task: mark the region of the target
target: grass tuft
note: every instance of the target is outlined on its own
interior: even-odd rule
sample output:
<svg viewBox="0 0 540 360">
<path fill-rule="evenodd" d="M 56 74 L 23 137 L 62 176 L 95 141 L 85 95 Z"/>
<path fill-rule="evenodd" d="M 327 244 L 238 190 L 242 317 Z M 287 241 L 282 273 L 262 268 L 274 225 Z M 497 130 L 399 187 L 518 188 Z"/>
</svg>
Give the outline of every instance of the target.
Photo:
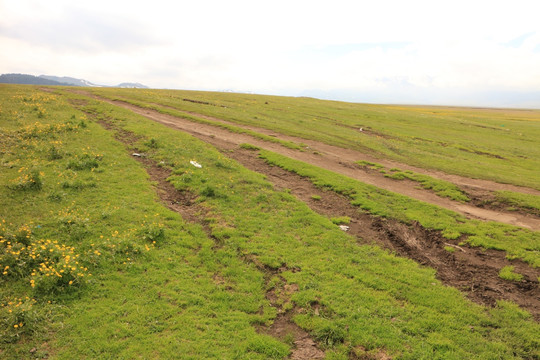
<svg viewBox="0 0 540 360">
<path fill-rule="evenodd" d="M 499 275 L 500 278 L 510 281 L 520 281 L 523 279 L 523 275 L 514 272 L 514 266 L 505 266 L 500 270 Z"/>
</svg>

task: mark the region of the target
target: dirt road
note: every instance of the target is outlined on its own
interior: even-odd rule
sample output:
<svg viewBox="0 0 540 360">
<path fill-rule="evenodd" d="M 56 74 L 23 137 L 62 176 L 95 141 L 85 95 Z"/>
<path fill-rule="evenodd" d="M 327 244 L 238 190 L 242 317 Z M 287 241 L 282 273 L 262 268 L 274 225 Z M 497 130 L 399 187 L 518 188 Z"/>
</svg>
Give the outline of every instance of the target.
<svg viewBox="0 0 540 360">
<path fill-rule="evenodd" d="M 345 149 L 318 142 L 282 135 L 261 128 L 245 127 L 264 133 L 277 136 L 282 139 L 306 143 L 312 151 L 300 151 L 286 148 L 278 144 L 261 140 L 245 134 L 234 133 L 219 127 L 197 123 L 181 118 L 161 113 L 157 111 L 138 107 L 122 101 L 114 101 L 103 98 L 96 97 L 101 100 L 130 110 L 145 117 L 173 128 L 181 130 L 200 138 L 204 136 L 204 141 L 211 143 L 221 140 L 235 146 L 244 143 L 249 143 L 268 150 L 329 170 L 378 187 L 451 210 L 470 218 L 504 223 L 524 227 L 536 231 L 540 230 L 540 219 L 531 215 L 486 209 L 440 197 L 430 191 L 418 188 L 418 184 L 411 181 L 396 181 L 358 167 L 355 162 L 362 159 L 375 161 L 389 167 L 398 167 L 405 170 L 410 170 L 451 181 L 458 185 L 463 185 L 490 190 L 506 190 L 540 195 L 540 191 L 484 180 L 470 179 L 455 175 L 450 175 L 439 172 L 432 172 L 391 161 L 380 160 L 350 149 Z"/>
</svg>

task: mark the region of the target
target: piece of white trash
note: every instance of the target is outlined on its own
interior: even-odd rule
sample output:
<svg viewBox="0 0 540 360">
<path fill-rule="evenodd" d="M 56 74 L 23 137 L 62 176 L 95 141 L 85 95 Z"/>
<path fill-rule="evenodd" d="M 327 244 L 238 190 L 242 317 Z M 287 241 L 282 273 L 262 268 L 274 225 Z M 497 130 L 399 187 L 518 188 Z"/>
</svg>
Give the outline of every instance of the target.
<svg viewBox="0 0 540 360">
<path fill-rule="evenodd" d="M 350 228 L 349 226 L 345 225 L 339 225 L 339 228 L 344 231 L 348 231 Z"/>
<path fill-rule="evenodd" d="M 137 153 L 133 153 L 132 156 L 141 157 L 141 154 Z"/>
<path fill-rule="evenodd" d="M 193 160 L 191 160 L 190 163 L 191 164 L 196 167 L 198 168 L 202 168 L 202 165 L 197 162 Z"/>
</svg>

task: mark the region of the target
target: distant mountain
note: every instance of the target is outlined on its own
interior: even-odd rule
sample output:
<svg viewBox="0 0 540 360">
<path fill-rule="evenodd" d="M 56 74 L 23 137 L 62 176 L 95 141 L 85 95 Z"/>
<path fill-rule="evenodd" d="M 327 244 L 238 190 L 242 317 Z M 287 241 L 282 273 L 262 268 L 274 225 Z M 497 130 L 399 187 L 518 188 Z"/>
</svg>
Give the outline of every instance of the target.
<svg viewBox="0 0 540 360">
<path fill-rule="evenodd" d="M 65 85 L 65 84 L 52 80 L 25 74 L 2 74 L 0 77 L 0 83 L 18 84 L 41 85 Z"/>
<path fill-rule="evenodd" d="M 2 74 L 0 77 L 0 83 L 22 84 L 39 85 L 48 85 L 69 86 L 92 87 L 109 87 L 104 85 L 99 85 L 83 79 L 79 79 L 71 77 L 62 77 L 47 75 L 40 75 L 39 77 L 26 74 Z M 148 87 L 139 83 L 123 83 L 111 87 L 130 88 L 143 88 L 147 89 Z"/>
<path fill-rule="evenodd" d="M 67 84 L 74 86 L 93 87 L 98 87 L 102 85 L 99 85 L 95 84 L 83 79 L 79 79 L 70 77 L 61 77 L 46 75 L 41 75 L 38 77 L 42 78 L 55 81 L 60 83 Z"/>
<path fill-rule="evenodd" d="M 118 85 L 117 86 L 117 87 L 124 88 L 142 88 L 146 89 L 150 88 L 142 84 L 138 83 L 122 83 Z"/>
</svg>

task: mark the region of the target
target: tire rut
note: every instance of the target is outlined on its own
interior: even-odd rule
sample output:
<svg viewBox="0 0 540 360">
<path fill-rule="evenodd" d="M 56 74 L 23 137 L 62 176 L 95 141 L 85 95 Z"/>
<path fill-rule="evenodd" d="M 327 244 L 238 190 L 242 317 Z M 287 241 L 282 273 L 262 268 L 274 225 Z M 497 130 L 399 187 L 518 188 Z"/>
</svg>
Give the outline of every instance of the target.
<svg viewBox="0 0 540 360">
<path fill-rule="evenodd" d="M 454 287 L 464 293 L 471 300 L 482 305 L 495 306 L 497 300 L 506 300 L 514 302 L 531 313 L 536 320 L 540 321 L 540 269 L 535 269 L 520 260 L 507 260 L 504 252 L 457 245 L 464 239 L 448 240 L 437 231 L 425 229 L 418 223 L 407 225 L 394 220 L 378 217 L 362 212 L 351 204 L 349 198 L 331 191 L 324 191 L 312 184 L 311 181 L 298 175 L 268 164 L 256 156 L 256 152 L 242 149 L 237 149 L 232 152 L 230 147 L 221 148 L 224 154 L 240 162 L 243 166 L 265 175 L 270 182 L 278 189 L 289 189 L 291 193 L 304 202 L 313 210 L 327 217 L 347 216 L 351 219 L 348 232 L 358 239 L 359 244 L 375 244 L 402 256 L 410 258 L 423 265 L 437 269 L 437 278 L 446 285 Z M 514 266 L 517 272 L 524 275 L 523 281 L 511 282 L 500 278 L 498 274 L 501 268 L 509 265 Z M 452 252 L 448 251 L 447 247 L 456 249 Z"/>
<path fill-rule="evenodd" d="M 299 269 L 289 269 L 285 267 L 276 270 L 268 268 L 259 263 L 256 259 L 246 258 L 246 262 L 252 263 L 265 275 L 265 287 L 267 287 L 266 297 L 272 307 L 277 308 L 278 314 L 271 325 L 265 328 L 260 326 L 257 330 L 272 336 L 282 341 L 292 340 L 293 347 L 288 358 L 292 360 L 312 360 L 323 359 L 325 355 L 324 351 L 320 349 L 309 333 L 298 326 L 292 319 L 298 309 L 284 310 L 284 304 L 299 287 L 295 284 L 287 284 L 285 279 L 278 274 L 283 271 L 290 270 L 296 271 Z M 102 119 L 93 119 L 107 130 L 114 131 L 116 140 L 124 144 L 128 152 L 139 162 L 143 164 L 151 180 L 156 183 L 156 192 L 162 203 L 171 210 L 180 214 L 184 220 L 201 225 L 207 236 L 215 241 L 214 249 L 220 248 L 222 244 L 213 236 L 211 228 L 203 221 L 209 210 L 196 202 L 196 195 L 188 191 L 179 191 L 167 180 L 171 174 L 171 170 L 140 154 L 134 145 L 141 138 L 132 133 L 116 126 L 109 121 Z M 273 287 L 269 288 L 269 284 L 272 276 L 280 276 L 280 288 Z M 213 278 L 216 283 L 220 283 L 220 276 L 216 273 Z M 94 118 L 94 114 L 87 113 L 87 115 Z M 74 106 L 85 105 L 73 103 Z"/>
</svg>

